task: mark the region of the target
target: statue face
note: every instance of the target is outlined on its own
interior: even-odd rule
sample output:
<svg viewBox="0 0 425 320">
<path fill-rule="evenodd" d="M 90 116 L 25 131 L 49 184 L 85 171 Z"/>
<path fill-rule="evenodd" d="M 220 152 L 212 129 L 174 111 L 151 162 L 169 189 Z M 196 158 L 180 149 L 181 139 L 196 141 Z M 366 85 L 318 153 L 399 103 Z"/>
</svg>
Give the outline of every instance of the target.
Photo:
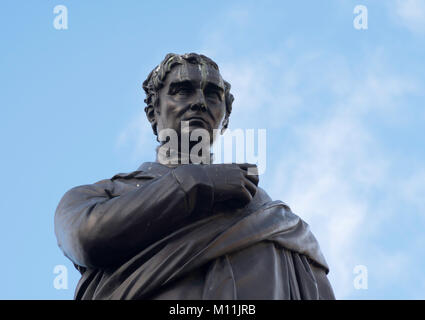
<svg viewBox="0 0 425 320">
<path fill-rule="evenodd" d="M 158 132 L 163 129 L 169 128 L 175 130 L 180 137 L 181 135 L 181 121 L 189 121 L 189 133 L 195 129 L 202 128 L 208 131 L 212 140 L 214 129 L 218 129 L 224 117 L 226 108 L 224 92 L 225 92 L 224 82 L 218 71 L 211 66 L 186 63 L 173 67 L 166 77 L 164 85 L 159 92 L 159 104 L 155 113 Z"/>
</svg>

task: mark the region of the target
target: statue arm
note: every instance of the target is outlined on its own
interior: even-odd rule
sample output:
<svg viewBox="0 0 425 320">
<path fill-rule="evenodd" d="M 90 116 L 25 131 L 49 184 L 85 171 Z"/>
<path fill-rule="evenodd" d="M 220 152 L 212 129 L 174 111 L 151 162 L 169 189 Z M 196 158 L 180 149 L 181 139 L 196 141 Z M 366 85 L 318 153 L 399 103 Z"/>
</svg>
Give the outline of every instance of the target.
<svg viewBox="0 0 425 320">
<path fill-rule="evenodd" d="M 189 176 L 186 168 L 180 169 L 175 169 L 163 176 L 148 182 L 140 187 L 121 195 L 112 197 L 108 189 L 112 183 L 110 179 L 96 184 L 76 187 L 67 192 L 61 200 L 55 214 L 55 231 L 59 246 L 65 254 L 69 258 L 76 264 L 85 267 L 98 268 L 117 264 L 124 261 L 162 237 L 177 229 L 190 219 L 192 212 L 196 211 L 198 207 L 212 206 L 212 188 L 201 169 L 197 170 L 192 169 Z"/>
</svg>

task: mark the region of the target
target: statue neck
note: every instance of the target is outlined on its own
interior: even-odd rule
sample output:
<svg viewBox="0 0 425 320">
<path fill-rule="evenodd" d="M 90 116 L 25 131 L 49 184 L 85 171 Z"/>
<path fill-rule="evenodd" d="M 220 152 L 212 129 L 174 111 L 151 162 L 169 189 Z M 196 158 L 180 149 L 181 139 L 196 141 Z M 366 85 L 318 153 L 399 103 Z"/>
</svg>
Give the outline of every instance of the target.
<svg viewBox="0 0 425 320">
<path fill-rule="evenodd" d="M 179 150 L 175 150 L 171 149 L 164 144 L 156 147 L 156 161 L 164 165 L 171 167 L 175 167 L 179 165 L 196 163 L 197 164 L 213 164 L 213 155 L 210 151 L 210 147 L 208 150 L 208 154 L 204 158 L 201 154 L 203 150 L 200 150 L 199 155 L 194 154 L 186 153 L 182 152 Z"/>
</svg>

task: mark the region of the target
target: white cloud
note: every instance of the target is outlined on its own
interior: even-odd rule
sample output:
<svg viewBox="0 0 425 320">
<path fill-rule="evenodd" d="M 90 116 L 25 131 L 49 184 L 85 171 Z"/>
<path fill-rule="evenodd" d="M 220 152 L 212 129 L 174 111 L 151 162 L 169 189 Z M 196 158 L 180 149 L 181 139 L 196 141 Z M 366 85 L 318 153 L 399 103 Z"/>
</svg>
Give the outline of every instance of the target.
<svg viewBox="0 0 425 320">
<path fill-rule="evenodd" d="M 396 21 L 400 24 L 409 29 L 411 32 L 422 35 L 425 34 L 425 0 L 397 0 L 393 2 L 390 8 L 393 12 L 393 16 Z"/>
<path fill-rule="evenodd" d="M 368 268 L 372 268 L 382 281 L 377 281 L 376 285 L 395 280 L 401 269 L 395 261 L 405 261 L 405 256 L 401 257 L 390 248 L 380 250 L 378 243 L 371 244 L 363 241 L 378 232 L 382 215 L 377 214 L 380 210 L 370 193 L 374 190 L 385 190 L 385 186 L 395 182 L 389 169 L 391 165 L 391 157 L 382 150 L 367 121 L 368 117 L 378 114 L 381 118 L 396 117 L 401 110 L 399 101 L 416 89 L 412 82 L 392 73 L 387 66 L 383 66 L 376 59 L 372 59 L 371 64 L 363 65 L 363 69 L 368 71 L 362 76 L 355 75 L 357 66 L 348 69 L 342 68 L 342 72 L 339 76 L 337 71 L 323 70 L 317 81 L 330 80 L 315 93 L 320 97 L 324 90 L 334 96 L 323 117 L 313 124 L 297 122 L 296 141 L 297 147 L 284 153 L 276 168 L 279 173 L 272 186 L 273 194 L 283 199 L 310 224 L 319 241 L 331 267 L 330 277 L 338 298 L 348 297 L 354 293 L 352 269 L 355 265 L 365 264 Z M 378 271 L 384 261 L 393 261 L 393 268 L 388 262 L 385 273 Z M 377 262 L 371 252 L 379 251 L 381 261 Z M 388 198 L 384 200 L 391 203 L 392 199 Z M 401 258 L 393 260 L 394 256 Z"/>
<path fill-rule="evenodd" d="M 364 61 L 349 61 L 337 54 L 315 50 L 299 52 L 296 38 L 284 39 L 280 48 L 264 54 L 237 53 L 237 58 L 231 56 L 235 49 L 226 39 L 226 29 L 233 26 L 225 23 L 209 35 L 200 51 L 217 61 L 224 78 L 232 84 L 232 91 L 236 98 L 230 124 L 231 128 L 267 127 L 277 134 L 290 131 L 292 140 L 290 146 L 280 146 L 271 152 L 273 166 L 268 164 L 268 170 L 274 170 L 273 180 L 268 181 L 266 189 L 273 198 L 283 200 L 298 214 L 309 223 L 320 244 L 331 268 L 330 278 L 338 298 L 352 297 L 354 291 L 353 282 L 353 267 L 360 264 L 367 266 L 371 274 L 377 275 L 374 284 L 378 286 L 387 286 L 395 281 L 410 262 L 406 254 L 377 242 L 369 241 L 379 233 L 383 219 L 391 219 L 391 208 L 398 207 L 393 198 L 382 193 L 388 191 L 387 186 L 406 180 L 405 199 L 423 205 L 423 184 L 425 173 L 420 173 L 408 179 L 401 174 L 395 179 L 391 172 L 392 158 L 381 146 L 379 138 L 375 136 L 369 119 L 374 117 L 384 121 L 396 121 L 406 97 L 419 89 L 414 81 L 392 71 L 382 51 L 364 57 Z M 127 145 L 133 141 L 137 157 L 145 153 L 147 143 L 153 142 L 151 129 L 142 115 L 125 129 L 119 140 L 119 145 Z M 421 13 L 422 3 L 415 1 L 396 1 L 397 11 L 404 24 L 416 32 L 423 27 L 417 13 L 410 12 L 415 8 Z M 377 204 L 373 192 L 378 192 L 383 203 Z M 247 13 L 236 15 L 246 22 Z M 230 10 L 223 19 L 231 19 L 232 14 Z"/>
<path fill-rule="evenodd" d="M 117 138 L 115 147 L 118 153 L 125 155 L 125 162 L 137 167 L 142 162 L 147 161 L 147 159 L 155 160 L 156 137 L 153 133 L 152 129 L 147 119 L 144 111 L 140 111 L 123 129 L 120 133 Z"/>
<path fill-rule="evenodd" d="M 235 97 L 235 112 L 230 127 L 246 127 L 256 122 L 269 129 L 274 128 L 274 134 L 292 129 L 293 135 L 290 147 L 272 152 L 273 173 L 274 181 L 266 182 L 267 190 L 274 199 L 281 199 L 288 203 L 294 211 L 309 223 L 321 246 L 331 268 L 330 278 L 338 298 L 346 298 L 354 295 L 353 276 L 353 266 L 365 264 L 377 278 L 373 284 L 383 286 L 398 277 L 407 257 L 388 247 L 381 249 L 379 243 L 369 243 L 365 240 L 379 233 L 382 219 L 389 219 L 393 213 L 387 211 L 384 217 L 370 193 L 376 190 L 382 191 L 394 181 L 390 171 L 391 157 L 380 146 L 380 142 L 374 135 L 368 119 L 375 116 L 384 121 L 396 121 L 407 95 L 417 90 L 416 83 L 401 75 L 392 73 L 383 53 L 379 51 L 365 58 L 365 62 L 350 65 L 343 57 L 333 54 L 313 52 L 294 57 L 286 49 L 258 57 L 246 55 L 242 60 L 220 62 L 222 73 L 232 84 Z M 388 195 L 386 209 L 396 205 Z M 386 262 L 385 272 L 378 272 Z M 374 260 L 379 255 L 380 261 Z"/>
<path fill-rule="evenodd" d="M 405 179 L 400 185 L 400 192 L 402 196 L 408 203 L 413 204 L 420 209 L 421 214 L 425 215 L 425 169 L 419 171 L 414 173 L 410 176 Z"/>
<path fill-rule="evenodd" d="M 311 128 L 300 128 L 298 143 L 300 148 L 283 156 L 276 169 L 278 174 L 271 188 L 275 197 L 281 198 L 290 205 L 293 210 L 309 223 L 318 240 L 331 267 L 331 272 L 330 276 L 336 293 L 339 298 L 347 297 L 352 289 L 352 268 L 363 261 L 356 251 L 356 241 L 361 235 L 363 226 L 371 216 L 369 204 L 363 192 L 357 192 L 361 184 L 366 189 L 375 183 L 385 170 L 385 161 L 368 157 L 369 138 L 359 124 L 342 115 L 336 115 Z M 372 172 L 372 176 L 367 175 Z"/>
<path fill-rule="evenodd" d="M 302 102 L 302 97 L 296 92 L 292 88 L 297 85 L 294 77 L 291 77 L 291 70 L 281 75 L 276 74 L 275 70 L 279 68 L 281 64 L 274 60 L 276 58 L 271 55 L 269 56 L 258 57 L 258 60 L 242 59 L 236 62 L 230 63 L 223 62 L 220 67 L 224 78 L 232 84 L 232 93 L 235 97 L 230 127 L 240 127 L 264 125 L 268 127 L 281 127 L 288 120 L 295 110 Z M 267 112 L 261 112 L 262 109 Z"/>
</svg>

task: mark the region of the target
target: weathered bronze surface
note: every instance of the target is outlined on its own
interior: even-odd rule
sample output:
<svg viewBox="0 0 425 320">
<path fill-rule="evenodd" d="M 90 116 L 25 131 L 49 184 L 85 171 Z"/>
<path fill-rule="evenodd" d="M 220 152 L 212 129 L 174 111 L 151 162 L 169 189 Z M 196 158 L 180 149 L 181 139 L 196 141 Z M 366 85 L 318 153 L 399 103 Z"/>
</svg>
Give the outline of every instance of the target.
<svg viewBox="0 0 425 320">
<path fill-rule="evenodd" d="M 258 174 L 248 174 L 249 168 L 255 172 L 256 166 L 251 164 L 183 164 L 182 158 L 193 146 L 192 142 L 187 150 L 182 150 L 180 143 L 176 154 L 178 163 L 165 165 L 158 154 L 156 162 L 145 162 L 136 171 L 116 175 L 109 179 L 71 189 L 62 197 L 55 214 L 55 231 L 59 246 L 82 274 L 75 293 L 75 299 L 335 299 L 327 277 L 328 267 L 316 240 L 305 222 L 296 215 L 282 201 L 272 201 L 265 191 L 258 186 Z M 208 143 L 213 144 L 213 129 L 227 129 L 232 108 L 233 97 L 230 91 L 230 84 L 223 80 L 215 63 L 204 55 L 190 54 L 182 55 L 168 54 L 158 67 L 153 70 L 143 84 L 146 95 L 146 114 L 156 136 L 164 129 L 174 129 L 181 138 L 181 121 L 189 121 L 189 132 L 201 127 L 209 132 L 211 139 Z"/>
</svg>

